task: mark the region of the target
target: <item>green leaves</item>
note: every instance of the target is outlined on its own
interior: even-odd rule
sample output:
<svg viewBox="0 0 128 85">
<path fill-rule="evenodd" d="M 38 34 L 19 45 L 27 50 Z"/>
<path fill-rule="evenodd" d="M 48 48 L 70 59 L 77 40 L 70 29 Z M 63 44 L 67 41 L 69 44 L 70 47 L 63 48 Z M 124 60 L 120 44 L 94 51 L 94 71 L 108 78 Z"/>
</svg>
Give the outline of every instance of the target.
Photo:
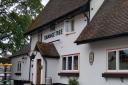
<svg viewBox="0 0 128 85">
<path fill-rule="evenodd" d="M 16 13 L 13 12 L 7 15 L 9 16 L 4 18 L 2 17 L 1 16 L 1 21 L 3 22 L 1 26 L 0 27 L 1 29 L 0 34 L 1 38 L 2 36 L 6 36 L 1 40 L 2 45 L 1 43 L 0 47 L 3 49 L 7 49 L 6 50 L 14 52 L 15 51 L 21 48 L 21 46 L 25 44 L 25 42 L 27 42 L 24 35 L 23 35 L 28 26 L 31 22 L 31 17 L 28 15 L 19 15 Z M 5 42 L 7 43 L 4 43 Z"/>
<path fill-rule="evenodd" d="M 77 79 L 75 78 L 71 78 L 73 79 L 69 79 L 69 84 L 67 85 L 79 85 L 79 83 Z"/>
<path fill-rule="evenodd" d="M 19 50 L 24 44 L 29 42 L 29 38 L 28 36 L 24 36 L 24 34 L 30 24 L 31 24 L 32 20 L 33 19 L 38 15 L 42 7 L 41 2 L 41 0 L 1 0 L 0 5 L 0 55 L 1 53 L 1 52 L 5 52 L 9 51 L 13 53 L 15 53 L 15 51 Z"/>
</svg>

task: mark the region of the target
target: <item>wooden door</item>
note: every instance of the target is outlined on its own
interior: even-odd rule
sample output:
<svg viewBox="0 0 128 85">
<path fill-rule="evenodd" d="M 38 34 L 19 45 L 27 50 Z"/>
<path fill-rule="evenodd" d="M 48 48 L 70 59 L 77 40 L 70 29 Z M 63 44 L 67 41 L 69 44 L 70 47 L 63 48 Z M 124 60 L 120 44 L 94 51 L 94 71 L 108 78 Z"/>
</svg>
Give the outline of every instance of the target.
<svg viewBox="0 0 128 85">
<path fill-rule="evenodd" d="M 37 69 L 36 78 L 36 85 L 40 85 L 41 79 L 41 59 L 37 59 L 37 66 L 36 71 Z"/>
</svg>

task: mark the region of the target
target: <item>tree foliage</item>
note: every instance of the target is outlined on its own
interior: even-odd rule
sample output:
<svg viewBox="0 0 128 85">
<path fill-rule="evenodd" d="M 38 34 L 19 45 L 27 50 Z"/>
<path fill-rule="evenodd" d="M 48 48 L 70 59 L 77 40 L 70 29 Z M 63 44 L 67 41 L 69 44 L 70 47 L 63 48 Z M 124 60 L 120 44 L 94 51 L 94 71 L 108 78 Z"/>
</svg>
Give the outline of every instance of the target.
<svg viewBox="0 0 128 85">
<path fill-rule="evenodd" d="M 31 24 L 32 20 L 33 19 L 38 15 L 42 7 L 41 0 L 0 0 L 0 54 L 3 53 L 7 52 L 8 51 L 14 53 L 15 51 L 20 49 L 24 44 L 28 42 L 28 36 L 25 37 L 24 34 L 29 25 Z"/>
<path fill-rule="evenodd" d="M 68 84 L 69 85 L 79 85 L 79 83 L 77 79 L 75 78 L 71 78 L 73 79 L 69 79 Z"/>
</svg>

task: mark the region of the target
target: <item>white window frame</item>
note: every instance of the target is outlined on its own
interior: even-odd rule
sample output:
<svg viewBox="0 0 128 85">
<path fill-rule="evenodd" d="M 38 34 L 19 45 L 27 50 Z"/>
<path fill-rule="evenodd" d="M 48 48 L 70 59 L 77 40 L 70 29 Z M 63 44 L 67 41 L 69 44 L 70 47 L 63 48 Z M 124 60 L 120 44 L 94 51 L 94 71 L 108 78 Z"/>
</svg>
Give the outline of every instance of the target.
<svg viewBox="0 0 128 85">
<path fill-rule="evenodd" d="M 74 19 L 68 19 L 64 20 L 64 26 L 65 34 L 70 34 L 75 32 L 74 21 Z M 66 27 L 69 26 L 70 26 L 71 27 Z M 70 24 L 71 25 L 69 25 L 69 24 Z M 72 29 L 73 29 L 73 30 L 72 31 Z"/>
<path fill-rule="evenodd" d="M 79 63 L 80 59 L 80 54 L 78 53 L 76 54 L 63 55 L 61 58 L 61 72 L 65 72 L 68 73 L 73 72 L 77 72 L 75 73 L 79 72 L 79 70 L 80 66 L 79 68 L 80 62 Z M 78 56 L 78 70 L 74 70 L 74 56 Z M 68 70 L 68 57 L 71 57 L 72 55 L 72 70 Z M 66 70 L 63 70 L 63 58 L 66 57 Z"/>
<path fill-rule="evenodd" d="M 119 67 L 119 51 L 124 50 L 126 50 L 127 49 L 128 51 L 128 48 L 118 48 L 116 49 L 112 49 L 111 51 L 111 49 L 107 51 L 107 72 L 128 72 L 128 68 L 127 70 L 120 70 Z M 109 70 L 108 67 L 108 53 L 110 52 L 114 52 L 112 51 L 116 51 L 116 70 Z"/>
</svg>

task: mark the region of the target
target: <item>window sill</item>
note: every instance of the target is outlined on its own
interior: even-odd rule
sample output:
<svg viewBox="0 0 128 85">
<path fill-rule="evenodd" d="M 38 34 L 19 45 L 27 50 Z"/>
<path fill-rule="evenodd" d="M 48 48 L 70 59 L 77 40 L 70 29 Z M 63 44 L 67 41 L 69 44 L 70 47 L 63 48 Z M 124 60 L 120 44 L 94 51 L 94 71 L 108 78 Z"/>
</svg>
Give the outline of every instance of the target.
<svg viewBox="0 0 128 85">
<path fill-rule="evenodd" d="M 106 73 L 102 73 L 102 77 L 109 78 L 128 78 L 128 72 L 124 72 L 126 73 L 122 72 L 123 73 L 118 72 L 104 72 Z"/>
<path fill-rule="evenodd" d="M 58 73 L 59 76 L 63 76 L 72 77 L 79 77 L 79 72 L 62 72 Z"/>
<path fill-rule="evenodd" d="M 15 73 L 15 75 L 20 76 L 21 74 L 22 73 L 19 72 Z"/>
</svg>

